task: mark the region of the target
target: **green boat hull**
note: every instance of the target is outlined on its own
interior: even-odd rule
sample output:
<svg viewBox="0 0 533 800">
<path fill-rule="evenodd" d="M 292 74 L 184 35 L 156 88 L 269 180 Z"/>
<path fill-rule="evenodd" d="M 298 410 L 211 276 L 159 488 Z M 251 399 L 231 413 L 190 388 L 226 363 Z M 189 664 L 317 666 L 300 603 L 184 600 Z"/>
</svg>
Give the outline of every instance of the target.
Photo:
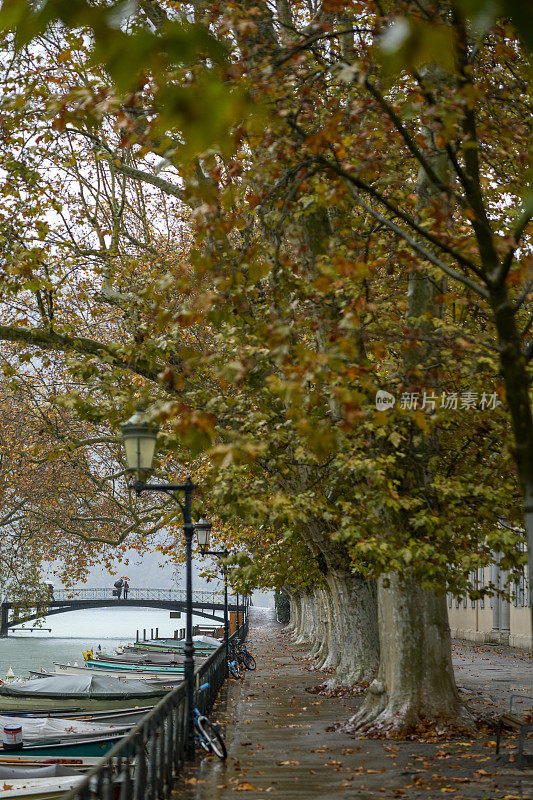
<svg viewBox="0 0 533 800">
<path fill-rule="evenodd" d="M 36 743 L 25 746 L 19 751 L 5 751 L 0 748 L 0 755 L 18 755 L 26 757 L 41 756 L 48 756 L 52 758 L 87 757 L 103 757 L 122 737 L 118 736 L 85 741 L 81 740 L 70 743 L 67 741 L 45 744 Z"/>
<path fill-rule="evenodd" d="M 179 646 L 148 644 L 144 642 L 136 643 L 132 646 L 134 650 L 170 653 L 184 653 L 184 646 Z M 194 648 L 196 654 L 208 656 L 215 652 L 217 648 L 208 648 L 195 645 Z"/>
<path fill-rule="evenodd" d="M 88 667 L 92 669 L 122 671 L 142 674 L 145 673 L 152 674 L 157 676 L 162 675 L 183 675 L 184 667 L 160 667 L 153 665 L 120 664 L 115 662 L 110 662 L 88 659 L 86 663 Z"/>
<path fill-rule="evenodd" d="M 0 696 L 0 714 L 18 712 L 22 714 L 26 711 L 32 711 L 37 707 L 46 713 L 46 709 L 63 709 L 67 712 L 73 711 L 86 712 L 105 710 L 134 709 L 138 707 L 145 707 L 149 704 L 154 706 L 170 690 L 163 689 L 139 698 L 129 697 L 119 700 L 115 700 L 107 698 L 100 699 L 76 697 L 67 698 L 47 697 Z"/>
</svg>

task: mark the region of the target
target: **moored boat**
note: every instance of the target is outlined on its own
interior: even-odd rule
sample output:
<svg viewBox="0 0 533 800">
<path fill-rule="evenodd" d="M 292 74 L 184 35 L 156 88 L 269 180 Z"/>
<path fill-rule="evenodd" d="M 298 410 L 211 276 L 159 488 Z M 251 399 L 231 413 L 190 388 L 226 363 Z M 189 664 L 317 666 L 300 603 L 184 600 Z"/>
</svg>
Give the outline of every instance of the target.
<svg viewBox="0 0 533 800">
<path fill-rule="evenodd" d="M 9 726 L 20 726 L 22 739 L 25 746 L 35 741 L 53 741 L 67 737 L 79 739 L 100 736 L 118 735 L 123 736 L 132 728 L 132 723 L 113 724 L 83 720 L 76 720 L 63 718 L 10 716 L 0 716 L 0 731 Z"/>
<path fill-rule="evenodd" d="M 40 756 L 36 755 L 30 756 L 21 755 L 20 752 L 9 754 L 0 749 L 0 767 L 14 767 L 30 769 L 48 767 L 56 765 L 72 769 L 80 773 L 86 772 L 91 769 L 99 763 L 100 758 L 84 756 L 73 757 L 49 756 L 51 755 Z"/>
<path fill-rule="evenodd" d="M 123 738 L 123 734 L 119 733 L 118 734 L 106 736 L 98 736 L 91 738 L 78 738 L 66 736 L 55 741 L 45 740 L 41 742 L 37 741 L 24 745 L 20 752 L 27 756 L 72 757 L 82 756 L 97 757 L 101 758 L 118 742 Z M 0 755 L 6 751 L 0 750 Z"/>
<path fill-rule="evenodd" d="M 95 670 L 95 674 L 113 677 L 119 676 L 121 680 L 127 681 L 136 680 L 141 682 L 146 685 L 165 688 L 173 688 L 183 681 L 183 672 L 169 675 L 159 675 L 148 673 L 144 674 L 140 673 L 101 669 Z M 91 667 L 80 667 L 68 666 L 67 670 L 63 673 L 56 672 L 52 673 L 41 671 L 30 671 L 30 676 L 35 677 L 54 677 L 58 674 L 64 674 L 75 675 L 81 673 L 83 674 L 92 669 Z"/>
<path fill-rule="evenodd" d="M 120 709 L 108 709 L 88 711 L 84 711 L 80 708 L 72 709 L 62 709 L 54 708 L 48 709 L 36 708 L 28 709 L 24 711 L 6 710 L 0 711 L 1 714 L 11 719 L 16 716 L 62 718 L 76 720 L 82 720 L 100 722 L 109 722 L 113 724 L 130 724 L 135 725 L 148 713 L 152 710 L 154 704 L 147 706 L 138 706 L 130 708 Z"/>
<path fill-rule="evenodd" d="M 145 641 L 138 641 L 125 647 L 126 650 L 147 648 L 148 649 L 168 648 L 183 652 L 186 643 L 185 640 L 167 639 L 153 639 Z M 193 640 L 195 650 L 207 650 L 211 651 L 216 649 L 220 646 L 221 642 L 213 637 L 202 635 L 194 635 Z"/>
<path fill-rule="evenodd" d="M 184 669 L 182 665 L 175 666 L 159 665 L 131 664 L 125 664 L 102 661 L 97 661 L 89 659 L 83 667 L 75 667 L 71 665 L 65 665 L 54 662 L 55 672 L 63 672 L 73 674 L 77 674 L 80 670 L 84 671 L 88 668 L 100 671 L 106 670 L 110 670 L 115 674 L 125 672 L 142 674 L 169 675 L 183 674 Z M 70 670 L 75 670 L 71 673 Z"/>
<path fill-rule="evenodd" d="M 184 655 L 182 652 L 170 653 L 161 653 L 153 651 L 142 651 L 138 650 L 133 652 L 125 652 L 118 654 L 105 656 L 97 654 L 87 659 L 93 661 L 124 664 L 142 664 L 160 666 L 181 666 L 184 662 Z"/>
<path fill-rule="evenodd" d="M 97 674 L 87 670 L 87 674 L 77 675 L 56 675 L 48 677 L 41 677 L 0 686 L 0 715 L 6 710 L 22 712 L 26 710 L 41 709 L 66 709 L 83 712 L 96 710 L 129 708 L 137 703 L 142 705 L 155 704 L 160 697 L 167 693 L 166 687 L 157 687 L 138 681 Z"/>
<path fill-rule="evenodd" d="M 16 798 L 24 798 L 24 800 L 55 800 L 61 798 L 69 791 L 74 788 L 84 780 L 84 776 L 79 774 L 59 775 L 48 777 L 41 777 L 11 778 L 7 780 L 0 780 L 0 799 L 5 800 L 12 800 Z"/>
<path fill-rule="evenodd" d="M 147 642 L 139 642 L 125 647 L 124 650 L 127 653 L 137 653 L 141 652 L 144 654 L 149 653 L 180 654 L 184 654 L 184 644 L 174 645 L 170 643 L 166 644 L 159 644 Z M 202 655 L 206 657 L 212 654 L 218 648 L 194 642 L 195 655 Z"/>
</svg>

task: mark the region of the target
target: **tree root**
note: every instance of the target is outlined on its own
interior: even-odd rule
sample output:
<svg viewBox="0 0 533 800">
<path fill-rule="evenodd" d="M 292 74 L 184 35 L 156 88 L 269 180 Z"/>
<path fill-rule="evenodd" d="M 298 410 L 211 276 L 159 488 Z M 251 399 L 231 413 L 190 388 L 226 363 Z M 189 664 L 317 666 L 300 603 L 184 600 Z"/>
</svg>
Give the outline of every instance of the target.
<svg viewBox="0 0 533 800">
<path fill-rule="evenodd" d="M 452 739 L 462 736 L 472 736 L 479 728 L 476 724 L 475 716 L 464 706 L 458 707 L 456 711 L 450 714 L 434 713 L 427 717 L 412 704 L 405 705 L 399 709 L 395 709 L 388 705 L 371 709 L 364 707 L 341 727 L 342 731 L 348 733 L 358 733 L 370 738 L 395 739 L 412 739 L 428 741 L 436 741 Z"/>
<path fill-rule="evenodd" d="M 339 697 L 353 697 L 365 694 L 368 688 L 368 682 L 362 682 L 359 684 L 348 686 L 336 685 L 332 685 L 331 681 L 326 682 L 312 687 L 306 687 L 306 691 L 312 694 L 318 695 L 330 698 Z"/>
</svg>

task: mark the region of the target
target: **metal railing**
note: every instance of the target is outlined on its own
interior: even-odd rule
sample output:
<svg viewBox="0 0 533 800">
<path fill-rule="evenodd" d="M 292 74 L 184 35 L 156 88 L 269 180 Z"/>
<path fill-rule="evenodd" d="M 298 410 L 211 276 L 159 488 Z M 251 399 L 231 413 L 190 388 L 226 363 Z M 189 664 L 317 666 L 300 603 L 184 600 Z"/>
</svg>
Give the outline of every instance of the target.
<svg viewBox="0 0 533 800">
<path fill-rule="evenodd" d="M 67 590 L 55 590 L 50 601 L 89 600 L 116 600 L 113 587 L 107 588 L 75 588 Z M 179 601 L 186 602 L 186 590 L 178 589 L 152 588 L 142 588 L 137 587 L 128 589 L 128 600 L 144 600 L 174 602 Z M 219 604 L 225 602 L 223 593 L 208 591 L 194 591 L 193 596 L 194 602 L 210 604 L 214 603 Z"/>
<path fill-rule="evenodd" d="M 64 796 L 64 800 L 94 800 L 95 795 L 99 800 L 165 800 L 170 796 L 175 780 L 183 769 L 186 755 L 187 720 L 187 693 L 184 681 L 162 699 L 141 721 L 135 728 L 115 745 L 99 763 L 85 775 L 83 782 Z M 224 642 L 208 659 L 195 670 L 195 704 L 204 714 L 211 708 L 226 677 L 226 652 Z M 245 622 L 229 640 L 244 639 L 248 632 L 248 622 L 245 616 Z M 209 689 L 199 692 L 197 688 L 205 682 L 209 682 Z"/>
</svg>

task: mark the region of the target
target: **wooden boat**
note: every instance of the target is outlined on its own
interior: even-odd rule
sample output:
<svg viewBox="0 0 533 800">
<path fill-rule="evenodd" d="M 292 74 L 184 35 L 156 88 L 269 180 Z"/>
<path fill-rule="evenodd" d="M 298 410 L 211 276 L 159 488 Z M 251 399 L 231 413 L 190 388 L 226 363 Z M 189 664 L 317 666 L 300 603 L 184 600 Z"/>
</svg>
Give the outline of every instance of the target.
<svg viewBox="0 0 533 800">
<path fill-rule="evenodd" d="M 14 764 L 5 765 L 0 763 L 0 786 L 2 781 L 8 781 L 12 779 L 18 780 L 40 778 L 59 777 L 75 775 L 80 775 L 80 771 L 67 766 L 62 765 L 56 762 L 55 764 L 47 764 L 35 763 L 31 765 L 25 764 Z"/>
<path fill-rule="evenodd" d="M 100 669 L 96 673 L 100 675 L 115 676 L 119 675 L 121 679 L 126 681 L 131 680 L 137 680 L 147 685 L 166 688 L 173 688 L 183 681 L 183 671 L 176 675 L 158 675 L 147 673 L 145 674 L 126 671 L 117 672 L 112 670 Z M 59 674 L 79 674 L 80 670 L 84 674 L 87 670 L 91 670 L 91 667 L 80 667 L 68 666 L 67 670 L 63 673 L 52 673 L 41 671 L 30 671 L 30 676 L 35 677 L 53 677 Z"/>
<path fill-rule="evenodd" d="M 135 725 L 153 708 L 153 704 L 149 706 L 140 706 L 132 708 L 108 710 L 85 711 L 81 708 L 69 709 L 29 709 L 23 712 L 16 710 L 0 710 L 0 714 L 4 716 L 8 716 L 12 719 L 15 716 L 38 717 L 60 717 L 66 719 L 73 719 L 100 722 L 115 724 L 122 724 Z"/>
<path fill-rule="evenodd" d="M 0 716 L 0 731 L 9 725 L 20 726 L 22 738 L 25 747 L 35 742 L 55 741 L 59 739 L 70 738 L 76 739 L 91 738 L 113 735 L 125 736 L 134 727 L 132 723 L 109 724 L 100 721 L 47 717 Z"/>
<path fill-rule="evenodd" d="M 68 737 L 60 738 L 55 741 L 46 740 L 42 742 L 35 741 L 25 745 L 20 752 L 27 756 L 74 757 L 83 756 L 98 757 L 102 757 L 118 742 L 123 738 L 123 734 L 119 733 L 118 734 L 106 736 L 99 736 L 91 738 L 82 738 Z M 1 749 L 0 754 L 5 753 Z"/>
<path fill-rule="evenodd" d="M 21 755 L 20 752 L 9 754 L 0 749 L 0 767 L 18 767 L 30 769 L 48 767 L 56 765 L 74 770 L 80 773 L 86 772 L 94 767 L 100 762 L 100 758 L 83 756 L 74 757 L 46 756 L 31 756 Z"/>
<path fill-rule="evenodd" d="M 123 649 L 144 649 L 142 648 L 152 649 L 165 648 L 179 651 L 183 651 L 185 647 L 185 640 L 165 639 L 152 640 L 145 641 L 139 641 L 127 646 Z M 217 649 L 221 643 L 218 639 L 201 635 L 194 635 L 193 640 L 195 650 L 205 650 L 212 651 Z"/>
<path fill-rule="evenodd" d="M 155 665 L 133 664 L 122 664 L 103 661 L 96 661 L 89 659 L 85 666 L 77 667 L 70 665 L 61 664 L 54 662 L 56 673 L 77 674 L 81 671 L 84 672 L 88 669 L 98 670 L 99 672 L 108 671 L 113 675 L 125 673 L 131 673 L 133 677 L 146 674 L 167 676 L 174 675 L 182 675 L 184 670 L 183 666 L 167 666 Z"/>
<path fill-rule="evenodd" d="M 184 662 L 184 654 L 180 652 L 172 653 L 161 653 L 153 651 L 142 651 L 138 650 L 130 653 L 126 652 L 120 654 L 104 656 L 98 654 L 87 660 L 96 661 L 104 661 L 109 663 L 130 664 L 142 664 L 160 666 L 181 666 Z"/>
<path fill-rule="evenodd" d="M 159 698 L 168 693 L 168 688 L 161 686 L 153 686 L 144 682 L 97 674 L 87 670 L 87 674 L 79 675 L 57 675 L 35 678 L 25 681 L 11 683 L 0 686 L 0 715 L 6 710 L 22 712 L 26 710 L 45 709 L 61 709 L 85 712 L 89 711 L 128 708 L 137 703 L 142 705 L 155 704 Z"/>
<path fill-rule="evenodd" d="M 12 800 L 15 798 L 22 798 L 25 800 L 58 800 L 63 797 L 69 791 L 74 788 L 84 780 L 84 775 L 75 774 L 70 776 L 40 777 L 20 779 L 10 779 L 7 781 L 0 781 L 0 796 L 1 800 Z"/>
<path fill-rule="evenodd" d="M 154 644 L 146 642 L 143 642 L 138 644 L 129 645 L 124 648 L 125 652 L 129 653 L 134 652 L 150 653 L 151 652 L 171 654 L 174 653 L 184 654 L 184 645 L 160 644 Z M 208 656 L 212 654 L 218 648 L 216 648 L 194 643 L 195 654 L 199 655 Z"/>
</svg>

